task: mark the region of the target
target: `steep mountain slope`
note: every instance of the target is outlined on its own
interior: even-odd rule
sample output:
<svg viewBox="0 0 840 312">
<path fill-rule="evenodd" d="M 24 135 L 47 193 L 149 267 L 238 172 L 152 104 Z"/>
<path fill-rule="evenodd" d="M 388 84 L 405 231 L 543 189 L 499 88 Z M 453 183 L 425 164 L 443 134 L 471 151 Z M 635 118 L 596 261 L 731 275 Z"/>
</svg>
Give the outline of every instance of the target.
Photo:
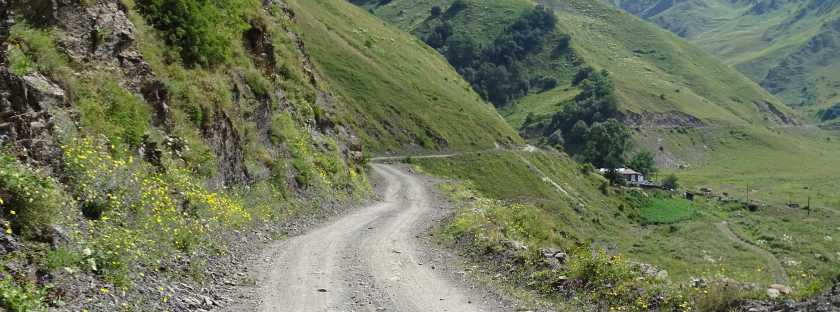
<svg viewBox="0 0 840 312">
<path fill-rule="evenodd" d="M 409 35 L 385 25 L 362 10 L 344 1 L 328 0 L 311 1 L 289 1 L 290 6 L 297 9 L 299 26 L 303 34 L 302 38 L 313 57 L 316 66 L 349 104 L 353 117 L 347 120 L 362 128 L 369 147 L 378 152 L 412 143 L 427 148 L 458 148 L 489 147 L 496 143 L 510 143 L 519 142 L 516 134 L 498 115 L 491 106 L 484 103 L 449 65 L 430 48 Z"/>
<path fill-rule="evenodd" d="M 835 52 L 840 41 L 840 33 L 837 28 L 840 22 L 840 2 L 824 0 L 793 1 L 781 0 L 744 1 L 704 0 L 682 1 L 610 0 L 613 4 L 685 37 L 703 49 L 720 57 L 729 64 L 733 65 L 788 104 L 813 113 L 840 100 L 836 91 L 840 81 L 837 68 L 840 58 Z"/>
</svg>

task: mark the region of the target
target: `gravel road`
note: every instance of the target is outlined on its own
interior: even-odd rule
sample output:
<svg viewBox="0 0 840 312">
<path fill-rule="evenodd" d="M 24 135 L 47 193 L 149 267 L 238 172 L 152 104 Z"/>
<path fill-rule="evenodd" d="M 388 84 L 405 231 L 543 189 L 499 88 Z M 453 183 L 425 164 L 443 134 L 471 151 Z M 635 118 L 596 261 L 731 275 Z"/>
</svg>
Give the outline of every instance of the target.
<svg viewBox="0 0 840 312">
<path fill-rule="evenodd" d="M 266 256 L 269 264 L 258 279 L 260 303 L 258 311 L 499 311 L 510 311 L 511 307 L 492 293 L 470 286 L 438 256 L 430 255 L 428 244 L 421 236 L 439 219 L 440 213 L 430 192 L 422 179 L 397 167 L 383 164 L 374 164 L 373 168 L 384 186 L 381 191 L 381 201 L 354 211 L 306 234 L 277 243 Z"/>
</svg>

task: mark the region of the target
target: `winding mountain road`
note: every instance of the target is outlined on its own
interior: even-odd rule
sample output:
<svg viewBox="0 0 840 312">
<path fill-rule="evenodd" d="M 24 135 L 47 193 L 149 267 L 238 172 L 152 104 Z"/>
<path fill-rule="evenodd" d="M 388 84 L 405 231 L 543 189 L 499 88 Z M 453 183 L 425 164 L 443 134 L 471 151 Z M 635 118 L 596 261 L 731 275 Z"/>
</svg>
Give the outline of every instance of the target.
<svg viewBox="0 0 840 312">
<path fill-rule="evenodd" d="M 393 166 L 373 163 L 373 168 L 386 186 L 379 202 L 355 211 L 306 234 L 288 239 L 272 249 L 271 264 L 259 284 L 262 301 L 258 311 L 448 311 L 509 311 L 511 307 L 503 307 L 499 300 L 487 292 L 483 293 L 460 284 L 451 272 L 424 261 L 428 257 L 418 237 L 434 223 L 435 206 L 428 190 L 420 179 Z"/>
</svg>

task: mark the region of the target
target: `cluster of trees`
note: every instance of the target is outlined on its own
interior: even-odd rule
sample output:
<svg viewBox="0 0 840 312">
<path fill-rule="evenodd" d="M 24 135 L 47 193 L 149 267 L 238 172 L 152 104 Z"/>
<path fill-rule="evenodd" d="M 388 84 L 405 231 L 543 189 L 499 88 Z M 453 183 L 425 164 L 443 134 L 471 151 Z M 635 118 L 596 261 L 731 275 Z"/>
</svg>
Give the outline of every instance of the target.
<svg viewBox="0 0 840 312">
<path fill-rule="evenodd" d="M 619 113 L 618 100 L 614 92 L 614 86 L 607 71 L 596 71 L 588 67 L 581 70 L 572 82 L 579 86 L 582 91 L 574 99 L 564 105 L 562 110 L 554 114 L 545 129 L 550 144 L 562 147 L 568 151 L 577 154 L 579 158 L 594 165 L 607 168 L 613 168 L 623 165 L 625 152 L 632 148 L 631 135 L 628 129 L 616 119 Z"/>
<path fill-rule="evenodd" d="M 836 119 L 840 118 L 840 103 L 837 103 L 832 106 L 824 110 L 820 111 L 819 115 L 822 121 L 827 121 Z"/>
<path fill-rule="evenodd" d="M 523 69 L 522 63 L 529 57 L 542 51 L 547 40 L 556 28 L 557 18 L 551 10 L 542 6 L 537 6 L 524 12 L 519 18 L 494 39 L 489 46 L 482 46 L 467 34 L 455 32 L 450 22 L 442 19 L 456 15 L 453 11 L 463 10 L 467 4 L 463 1 L 457 1 L 444 14 L 440 8 L 433 8 L 432 17 L 438 19 L 438 24 L 424 37 L 427 44 L 440 51 L 456 69 L 473 87 L 482 97 L 498 106 L 502 106 L 526 94 L 533 88 L 548 89 L 555 87 L 558 81 L 551 77 L 536 76 Z M 559 44 L 564 51 L 568 48 L 570 38 L 563 34 Z"/>
<path fill-rule="evenodd" d="M 580 160 L 601 168 L 608 168 L 612 169 L 626 166 L 634 169 L 647 176 L 656 172 L 654 155 L 647 151 L 642 151 L 628 158 L 629 153 L 634 149 L 631 132 L 619 119 L 619 104 L 613 83 L 607 71 L 597 71 L 588 67 L 581 69 L 573 80 L 573 84 L 579 86 L 582 92 L 569 102 L 565 103 L 562 110 L 554 114 L 548 124 L 543 126 L 549 144 L 562 148 L 574 154 Z"/>
</svg>

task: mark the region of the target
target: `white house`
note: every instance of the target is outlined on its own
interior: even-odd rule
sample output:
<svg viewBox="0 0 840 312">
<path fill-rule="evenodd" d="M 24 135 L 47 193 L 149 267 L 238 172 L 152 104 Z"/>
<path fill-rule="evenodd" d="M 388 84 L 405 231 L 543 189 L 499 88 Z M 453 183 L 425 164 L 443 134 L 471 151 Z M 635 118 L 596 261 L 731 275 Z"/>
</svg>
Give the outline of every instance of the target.
<svg viewBox="0 0 840 312">
<path fill-rule="evenodd" d="M 632 169 L 628 168 L 617 168 L 616 171 L 618 174 L 622 175 L 627 183 L 633 185 L 647 184 L 647 182 L 642 174 Z M 602 175 L 606 174 L 610 169 L 602 168 L 598 170 Z"/>
</svg>

